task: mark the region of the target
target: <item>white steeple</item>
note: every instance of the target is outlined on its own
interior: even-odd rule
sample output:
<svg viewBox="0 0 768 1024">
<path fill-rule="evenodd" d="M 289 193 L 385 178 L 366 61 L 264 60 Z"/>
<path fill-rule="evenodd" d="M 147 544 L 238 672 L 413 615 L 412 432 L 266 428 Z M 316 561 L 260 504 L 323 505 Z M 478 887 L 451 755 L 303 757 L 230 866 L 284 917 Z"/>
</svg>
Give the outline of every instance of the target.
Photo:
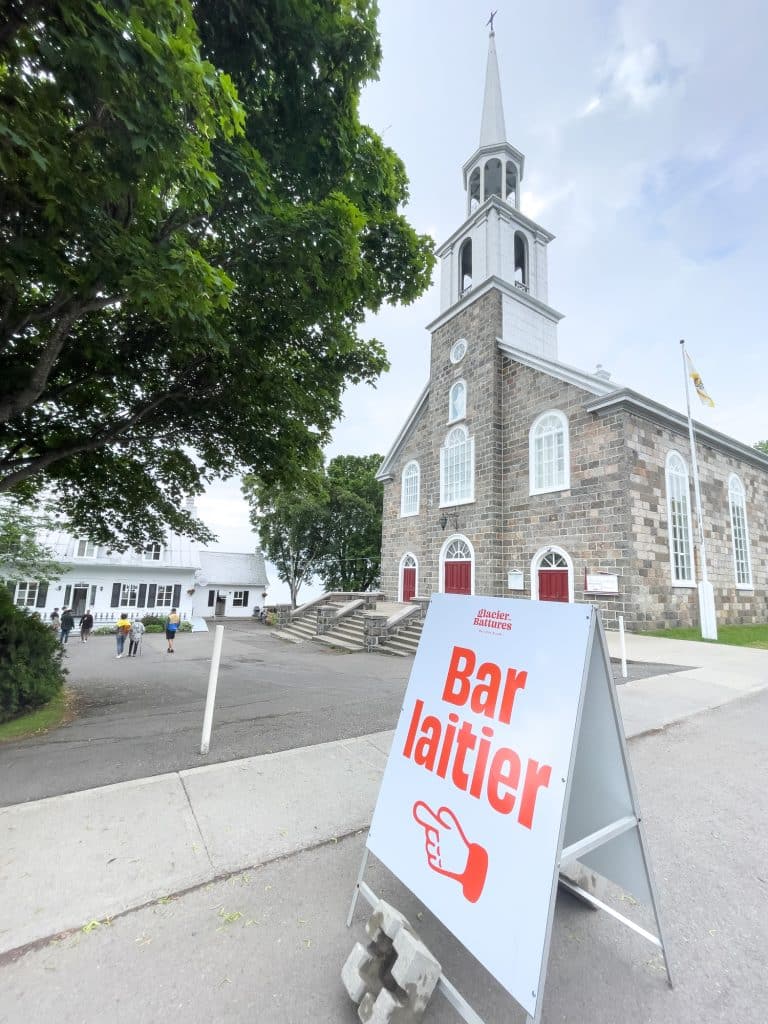
<svg viewBox="0 0 768 1024">
<path fill-rule="evenodd" d="M 500 80 L 497 57 L 495 47 L 495 33 L 491 31 L 489 39 L 489 48 L 486 71 L 485 90 L 484 96 L 479 147 L 493 147 L 506 144 L 506 134 Z"/>
<path fill-rule="evenodd" d="M 504 338 L 516 347 L 553 359 L 557 358 L 556 324 L 562 316 L 548 305 L 547 246 L 555 236 L 520 212 L 520 194 L 525 162 L 525 156 L 507 141 L 499 69 L 492 23 L 488 46 L 479 146 L 462 168 L 466 195 L 466 220 L 436 252 L 441 261 L 441 312 L 446 313 L 460 302 L 471 301 L 481 291 L 496 286 L 504 295 L 504 322 L 509 325 L 512 336 Z"/>
</svg>

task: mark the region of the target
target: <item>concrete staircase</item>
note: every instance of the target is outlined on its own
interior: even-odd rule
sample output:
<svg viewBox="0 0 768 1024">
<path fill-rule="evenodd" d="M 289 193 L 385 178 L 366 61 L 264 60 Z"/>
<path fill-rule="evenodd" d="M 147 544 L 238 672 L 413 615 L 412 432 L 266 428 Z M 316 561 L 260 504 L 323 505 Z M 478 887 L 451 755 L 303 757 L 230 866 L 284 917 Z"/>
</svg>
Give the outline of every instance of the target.
<svg viewBox="0 0 768 1024">
<path fill-rule="evenodd" d="M 326 633 L 311 637 L 315 642 L 324 644 L 340 650 L 351 651 L 360 651 L 365 649 L 364 634 L 364 613 L 358 610 L 340 620 Z"/>
<path fill-rule="evenodd" d="M 409 621 L 397 634 L 383 640 L 377 650 L 385 654 L 400 656 L 413 656 L 416 652 L 422 631 L 423 619 L 415 619 Z"/>
<path fill-rule="evenodd" d="M 308 640 L 314 639 L 316 635 L 316 624 L 317 616 L 315 611 L 311 611 L 305 615 L 297 618 L 291 622 L 280 627 L 272 630 L 272 635 L 284 640 L 295 643 L 302 643 Z"/>
</svg>

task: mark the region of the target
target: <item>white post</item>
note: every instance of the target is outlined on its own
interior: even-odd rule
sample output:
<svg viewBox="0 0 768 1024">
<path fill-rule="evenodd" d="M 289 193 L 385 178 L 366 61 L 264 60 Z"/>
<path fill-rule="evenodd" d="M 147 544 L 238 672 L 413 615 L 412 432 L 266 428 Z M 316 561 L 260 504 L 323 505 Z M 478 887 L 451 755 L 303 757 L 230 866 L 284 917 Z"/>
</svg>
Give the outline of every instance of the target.
<svg viewBox="0 0 768 1024">
<path fill-rule="evenodd" d="M 215 628 L 213 652 L 209 676 L 208 686 L 205 709 L 200 754 L 205 755 L 209 752 L 212 723 L 216 692 L 219 667 L 223 638 L 224 625 L 216 625 Z"/>
<path fill-rule="evenodd" d="M 623 616 L 619 616 L 620 649 L 621 655 L 621 664 L 622 678 L 627 678 L 626 647 L 625 641 L 624 620 Z"/>
<path fill-rule="evenodd" d="M 717 628 L 713 586 L 708 579 L 707 563 L 698 466 L 694 432 L 690 406 L 689 385 L 689 373 L 686 361 L 685 342 L 680 340 L 683 362 L 686 399 L 692 467 L 698 526 L 698 533 L 702 580 L 697 584 L 699 603 L 701 638 L 717 640 Z"/>
</svg>

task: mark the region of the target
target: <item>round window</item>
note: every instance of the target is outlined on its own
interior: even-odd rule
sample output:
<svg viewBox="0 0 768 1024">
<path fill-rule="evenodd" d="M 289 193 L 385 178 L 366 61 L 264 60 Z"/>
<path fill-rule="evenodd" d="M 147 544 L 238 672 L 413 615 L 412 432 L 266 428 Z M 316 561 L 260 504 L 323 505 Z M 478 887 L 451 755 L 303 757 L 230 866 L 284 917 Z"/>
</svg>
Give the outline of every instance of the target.
<svg viewBox="0 0 768 1024">
<path fill-rule="evenodd" d="M 456 364 L 462 360 L 467 352 L 468 344 L 466 340 L 462 338 L 455 342 L 450 351 L 450 359 L 451 363 Z"/>
</svg>

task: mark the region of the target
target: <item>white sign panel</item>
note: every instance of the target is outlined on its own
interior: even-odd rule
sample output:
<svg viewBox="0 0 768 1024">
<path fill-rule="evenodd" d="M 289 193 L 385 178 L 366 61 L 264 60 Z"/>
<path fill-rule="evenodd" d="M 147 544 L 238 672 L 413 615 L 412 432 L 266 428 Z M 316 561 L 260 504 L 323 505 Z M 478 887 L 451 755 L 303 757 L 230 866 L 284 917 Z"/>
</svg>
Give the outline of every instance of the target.
<svg viewBox="0 0 768 1024">
<path fill-rule="evenodd" d="M 618 582 L 618 577 L 616 574 L 604 573 L 585 573 L 585 589 L 587 593 L 604 594 L 609 594 L 614 595 L 619 593 Z"/>
<path fill-rule="evenodd" d="M 531 1015 L 535 1015 L 559 850 L 560 831 L 593 611 L 590 606 L 435 594 L 427 616 L 366 845 L 446 926 Z"/>
</svg>

